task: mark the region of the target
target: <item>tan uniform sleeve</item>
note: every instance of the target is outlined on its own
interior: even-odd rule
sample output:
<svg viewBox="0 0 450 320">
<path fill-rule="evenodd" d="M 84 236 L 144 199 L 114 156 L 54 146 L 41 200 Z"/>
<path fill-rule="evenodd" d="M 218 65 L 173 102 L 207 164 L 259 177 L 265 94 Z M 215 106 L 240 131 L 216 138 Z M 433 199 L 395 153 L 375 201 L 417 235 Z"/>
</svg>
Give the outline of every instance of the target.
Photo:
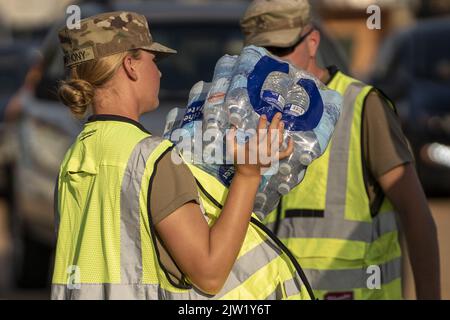
<svg viewBox="0 0 450 320">
<path fill-rule="evenodd" d="M 189 202 L 194 201 L 200 204 L 196 183 L 194 178 L 188 167 L 182 162 L 180 157 L 175 153 L 169 152 L 161 159 L 156 168 L 156 173 L 152 181 L 150 200 L 150 212 L 154 226 L 156 225 L 180 207 Z M 177 283 L 183 279 L 183 274 L 171 256 L 158 236 L 157 235 L 156 241 L 160 262 L 173 282 Z M 176 158 L 178 165 L 173 162 L 172 157 Z"/>
<path fill-rule="evenodd" d="M 363 119 L 363 145 L 365 159 L 369 169 L 374 178 L 377 179 L 392 169 L 403 164 L 414 162 L 414 158 L 409 143 L 403 133 L 401 126 L 400 120 L 394 110 L 390 107 L 388 103 L 378 92 L 375 91 L 370 93 L 366 100 Z"/>
<path fill-rule="evenodd" d="M 198 193 L 195 180 L 192 174 L 186 164 L 175 164 L 171 157 L 174 157 L 180 163 L 181 161 L 180 157 L 175 152 L 168 152 L 160 161 L 157 166 L 155 175 L 152 182 L 150 200 L 150 210 L 153 222 L 156 225 L 165 218 L 177 209 L 189 202 L 194 201 L 199 204 Z"/>
</svg>

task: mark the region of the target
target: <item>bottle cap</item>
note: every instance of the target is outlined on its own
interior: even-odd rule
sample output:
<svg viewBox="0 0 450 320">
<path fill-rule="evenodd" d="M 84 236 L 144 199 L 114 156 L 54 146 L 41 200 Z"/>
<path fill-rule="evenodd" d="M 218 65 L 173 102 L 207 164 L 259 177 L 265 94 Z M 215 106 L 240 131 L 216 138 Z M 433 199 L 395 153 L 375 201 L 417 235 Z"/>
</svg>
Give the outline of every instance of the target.
<svg viewBox="0 0 450 320">
<path fill-rule="evenodd" d="M 281 183 L 278 188 L 279 193 L 283 195 L 285 195 L 289 193 L 291 189 L 290 189 L 289 185 L 285 183 Z"/>
<path fill-rule="evenodd" d="M 207 130 L 211 129 L 215 130 L 219 130 L 219 126 L 218 122 L 214 121 L 211 121 L 211 120 L 206 123 L 206 128 Z M 214 135 L 214 136 L 218 136 L 216 135 L 218 134 Z"/>
<path fill-rule="evenodd" d="M 312 160 L 312 156 L 310 152 L 303 152 L 300 156 L 300 162 L 305 166 L 307 166 L 311 164 Z"/>
<path fill-rule="evenodd" d="M 255 198 L 255 204 L 258 203 L 262 203 L 260 204 L 266 203 L 264 202 L 268 199 L 267 198 L 266 194 L 265 194 L 261 192 L 257 193 L 257 194 Z"/>
<path fill-rule="evenodd" d="M 289 175 L 291 173 L 292 169 L 291 165 L 287 163 L 282 163 L 284 164 L 280 164 L 279 168 L 279 172 L 284 175 Z"/>
<path fill-rule="evenodd" d="M 260 220 L 263 220 L 265 216 L 263 212 L 260 210 L 254 210 L 254 212 L 258 217 Z"/>
<path fill-rule="evenodd" d="M 229 119 L 230 123 L 235 126 L 238 127 L 240 126 L 242 122 L 242 118 L 240 114 L 236 113 L 231 113 Z"/>
</svg>

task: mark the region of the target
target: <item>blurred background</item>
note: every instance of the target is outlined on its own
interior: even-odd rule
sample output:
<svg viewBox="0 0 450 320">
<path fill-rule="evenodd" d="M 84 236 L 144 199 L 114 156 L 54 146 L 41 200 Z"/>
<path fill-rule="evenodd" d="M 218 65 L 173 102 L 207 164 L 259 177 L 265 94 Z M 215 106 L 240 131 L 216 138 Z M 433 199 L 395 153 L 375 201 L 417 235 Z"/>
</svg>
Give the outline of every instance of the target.
<svg viewBox="0 0 450 320">
<path fill-rule="evenodd" d="M 148 19 L 152 34 L 158 41 L 178 50 L 181 54 L 160 63 L 162 78 L 160 97 L 160 109 L 141 120 L 153 134 L 161 135 L 168 109 L 177 106 L 185 106 L 189 89 L 199 80 L 210 81 L 215 63 L 223 54 L 238 54 L 243 46 L 238 22 L 249 2 L 245 0 L 123 1 L 116 0 L 90 1 L 56 0 L 0 0 L 0 299 L 48 299 L 55 239 L 53 220 L 53 187 L 62 157 L 81 128 L 82 122 L 72 118 L 67 108 L 58 102 L 55 93 L 58 80 L 64 78 L 62 55 L 58 47 L 57 31 L 64 23 L 66 8 L 71 4 L 80 5 L 82 18 L 105 11 L 128 10 L 144 14 Z M 450 299 L 450 0 L 312 0 L 317 23 L 323 34 L 319 57 L 322 65 L 337 65 L 340 69 L 381 89 L 395 102 L 406 134 L 413 148 L 420 177 L 426 191 L 437 226 L 440 245 L 443 298 Z M 373 3 L 381 7 L 381 30 L 369 30 L 366 24 L 368 18 L 367 7 Z M 415 299 L 411 270 L 405 254 L 404 285 L 405 298 Z"/>
</svg>

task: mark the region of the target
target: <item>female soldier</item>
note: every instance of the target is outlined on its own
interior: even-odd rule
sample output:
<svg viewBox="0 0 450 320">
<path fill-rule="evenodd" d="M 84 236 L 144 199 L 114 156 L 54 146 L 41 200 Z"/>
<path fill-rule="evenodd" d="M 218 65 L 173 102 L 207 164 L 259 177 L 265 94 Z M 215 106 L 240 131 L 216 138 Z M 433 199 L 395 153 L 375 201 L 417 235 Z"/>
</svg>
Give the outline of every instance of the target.
<svg viewBox="0 0 450 320">
<path fill-rule="evenodd" d="M 111 12 L 81 20 L 81 29 L 62 29 L 59 35 L 65 58 L 65 66 L 70 68 L 70 78 L 59 87 L 59 96 L 75 115 L 82 117 L 87 107 L 91 107 L 93 113 L 63 160 L 55 191 L 55 207 L 59 229 L 52 289 L 52 299 L 179 299 L 240 298 L 254 299 L 273 298 L 301 298 L 306 294 L 291 261 L 264 232 L 256 227 L 257 221 L 250 225 L 253 203 L 260 180 L 260 165 L 238 164 L 230 189 L 226 189 L 211 176 L 197 168 L 183 164 L 177 166 L 172 161 L 170 151 L 174 148 L 170 142 L 152 136 L 138 121 L 141 114 L 157 109 L 160 75 L 154 60 L 176 52 L 153 41 L 145 17 L 131 12 Z M 283 130 L 279 115 L 270 125 L 266 140 L 270 142 L 270 129 Z M 289 155 L 293 148 L 291 143 L 287 149 L 279 154 L 280 159 Z M 267 121 L 262 117 L 259 126 L 266 130 Z"/>
</svg>

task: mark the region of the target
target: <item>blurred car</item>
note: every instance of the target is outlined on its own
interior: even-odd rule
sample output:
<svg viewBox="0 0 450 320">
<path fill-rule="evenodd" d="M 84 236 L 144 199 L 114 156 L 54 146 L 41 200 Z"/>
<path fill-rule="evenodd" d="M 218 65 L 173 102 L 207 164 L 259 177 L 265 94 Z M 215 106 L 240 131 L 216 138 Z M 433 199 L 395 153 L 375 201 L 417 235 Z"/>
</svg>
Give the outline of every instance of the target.
<svg viewBox="0 0 450 320">
<path fill-rule="evenodd" d="M 10 43 L 0 41 L 0 231 L 0 292 L 10 287 L 13 283 L 12 279 L 11 256 L 12 251 L 10 249 L 12 245 L 10 227 L 11 218 L 8 213 L 13 203 L 13 199 L 15 195 L 11 187 L 14 177 L 13 170 L 15 154 L 14 145 L 10 143 L 9 125 L 4 122 L 6 105 L 9 105 L 14 93 L 22 87 L 26 74 L 34 59 L 34 45 L 26 41 L 17 41 Z M 13 107 L 10 107 L 11 114 Z"/>
<path fill-rule="evenodd" d="M 410 142 L 413 150 L 419 175 L 428 196 L 450 196 L 450 43 L 447 38 L 450 33 L 450 18 L 445 19 L 427 20 L 420 22 L 415 26 L 392 36 L 387 40 L 381 50 L 377 64 L 371 82 L 377 87 L 382 89 L 396 104 L 399 115 L 401 119 L 404 131 Z"/>
<path fill-rule="evenodd" d="M 20 88 L 24 80 L 26 74 L 32 63 L 34 56 L 37 52 L 37 47 L 27 42 L 19 41 L 21 42 L 15 42 L 11 44 L 0 44 L 0 122 L 1 122 L 4 109 L 9 99 L 11 98 L 12 94 Z"/>
<path fill-rule="evenodd" d="M 55 28 L 48 35 L 42 49 L 42 59 L 37 66 L 41 71 L 41 78 L 32 92 L 21 93 L 22 117 L 17 126 L 18 145 L 14 178 L 17 215 L 21 216 L 23 234 L 41 245 L 53 247 L 55 242 L 55 235 L 53 227 L 53 187 L 63 156 L 82 126 L 82 122 L 74 119 L 67 108 L 58 101 L 56 95 L 57 82 L 65 77 L 62 54 L 59 46 Z M 125 10 L 138 12 L 147 16 L 152 35 L 156 40 L 178 50 L 178 54 L 157 63 L 162 73 L 160 96 L 160 107 L 155 111 L 140 118 L 143 124 L 153 135 L 162 135 L 166 115 L 172 107 L 186 105 L 189 90 L 198 80 L 211 81 L 212 75 L 216 61 L 224 54 L 239 54 L 243 46 L 239 22 L 248 4 L 240 1 L 187 2 L 153 1 L 143 2 L 109 2 L 106 10 Z M 320 59 L 324 65 L 336 65 L 346 71 L 346 64 L 334 42 L 324 33 L 320 53 Z M 105 10 L 105 7 L 82 7 L 81 12 L 85 17 Z M 48 258 L 41 257 L 42 263 L 48 263 Z"/>
<path fill-rule="evenodd" d="M 6 129 L 4 121 L 5 115 L 5 109 L 13 95 L 22 85 L 28 70 L 30 67 L 34 58 L 35 48 L 32 44 L 24 41 L 20 41 L 7 44 L 0 41 L 0 152 L 3 156 L 0 160 L 0 174 L 0 197 L 10 197 L 10 190 L 7 188 L 9 176 L 8 174 L 10 170 L 5 169 L 9 165 L 10 153 L 4 150 L 5 144 L 1 142 L 4 141 L 5 137 L 4 133 Z"/>
</svg>

